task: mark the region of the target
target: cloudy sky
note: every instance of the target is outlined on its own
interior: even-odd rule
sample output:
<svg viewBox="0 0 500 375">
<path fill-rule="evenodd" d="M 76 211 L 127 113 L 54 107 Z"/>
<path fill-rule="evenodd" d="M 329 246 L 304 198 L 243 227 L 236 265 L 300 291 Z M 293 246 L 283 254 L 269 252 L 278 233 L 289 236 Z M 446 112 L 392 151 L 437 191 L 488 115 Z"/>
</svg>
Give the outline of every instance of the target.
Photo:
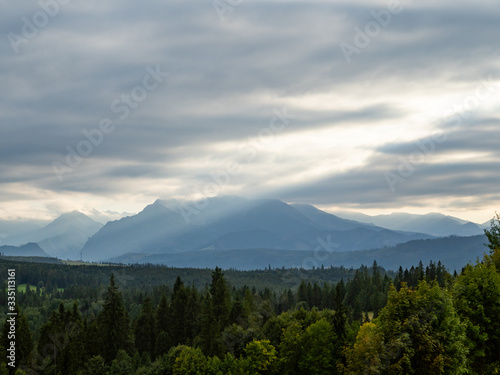
<svg viewBox="0 0 500 375">
<path fill-rule="evenodd" d="M 437 211 L 480 222 L 488 220 L 500 206 L 500 6 L 497 0 L 444 1 L 307 1 L 299 0 L 107 1 L 47 0 L 24 2 L 0 1 L 0 218 L 52 218 L 65 211 L 95 209 L 137 212 L 157 198 L 193 199 L 228 194 L 306 202 L 331 210 L 354 210 L 372 214 L 399 211 L 422 213 Z"/>
</svg>

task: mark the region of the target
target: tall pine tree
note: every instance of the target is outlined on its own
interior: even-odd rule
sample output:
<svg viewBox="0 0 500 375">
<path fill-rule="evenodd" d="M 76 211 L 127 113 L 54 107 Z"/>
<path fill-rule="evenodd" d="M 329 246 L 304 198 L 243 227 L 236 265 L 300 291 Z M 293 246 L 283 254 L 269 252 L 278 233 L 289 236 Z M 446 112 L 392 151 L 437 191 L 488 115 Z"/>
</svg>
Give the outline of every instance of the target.
<svg viewBox="0 0 500 375">
<path fill-rule="evenodd" d="M 215 314 L 215 308 L 212 296 L 209 294 L 204 297 L 202 302 L 202 306 L 200 318 L 200 324 L 201 328 L 200 333 L 196 341 L 198 345 L 205 355 L 210 356 L 215 356 L 213 355 L 222 356 L 223 354 L 223 348 L 221 336 L 221 329 L 219 321 Z"/>
<path fill-rule="evenodd" d="M 137 319 L 134 332 L 135 338 L 135 344 L 136 348 L 140 354 L 147 353 L 153 360 L 155 353 L 156 335 L 154 314 L 151 299 L 147 296 L 142 306 L 141 312 Z"/>
<path fill-rule="evenodd" d="M 228 286 L 221 269 L 217 267 L 212 273 L 212 281 L 210 287 L 210 293 L 212 297 L 215 316 L 220 326 L 220 329 L 224 329 L 228 325 L 230 321 L 231 299 Z"/>
<path fill-rule="evenodd" d="M 156 311 L 155 316 L 155 327 L 157 335 L 157 339 L 155 345 L 155 352 L 156 356 L 160 356 L 167 353 L 172 345 L 171 337 L 169 331 L 169 327 L 170 311 L 167 300 L 166 296 L 162 295 L 161 299 Z"/>
<path fill-rule="evenodd" d="M 124 307 L 121 295 L 115 283 L 114 275 L 111 273 L 110 281 L 105 298 L 104 307 L 98 318 L 98 326 L 101 333 L 101 351 L 107 363 L 111 363 L 120 349 L 129 349 L 131 344 L 130 339 L 130 332 L 128 315 Z"/>
<path fill-rule="evenodd" d="M 173 346 L 186 343 L 187 335 L 187 324 L 186 311 L 189 297 L 188 292 L 179 276 L 174 285 L 174 291 L 172 298 L 170 313 L 169 326 L 168 330 L 171 335 Z"/>
</svg>

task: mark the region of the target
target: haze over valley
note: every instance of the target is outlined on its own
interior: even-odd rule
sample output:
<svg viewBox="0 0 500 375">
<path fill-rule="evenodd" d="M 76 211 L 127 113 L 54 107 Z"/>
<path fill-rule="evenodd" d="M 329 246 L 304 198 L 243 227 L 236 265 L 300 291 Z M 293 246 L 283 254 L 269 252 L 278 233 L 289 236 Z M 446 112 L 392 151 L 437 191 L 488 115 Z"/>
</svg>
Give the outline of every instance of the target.
<svg viewBox="0 0 500 375">
<path fill-rule="evenodd" d="M 170 200 L 157 200 L 135 215 L 128 215 L 115 220 L 99 222 L 78 211 L 63 214 L 53 221 L 39 228 L 33 228 L 34 222 L 24 222 L 28 231 L 19 233 L 19 222 L 2 222 L 3 231 L 13 228 L 10 233 L 4 233 L 1 241 L 3 253 L 7 255 L 35 255 L 93 262 L 149 263 L 188 267 L 215 267 L 218 262 L 229 268 L 250 269 L 273 267 L 305 267 L 339 265 L 348 267 L 369 264 L 375 259 L 383 266 L 394 266 L 399 261 L 409 266 L 415 265 L 421 260 L 447 260 L 450 267 L 458 268 L 482 255 L 485 241 L 483 231 L 490 223 L 478 224 L 439 214 L 416 215 L 400 213 L 373 217 L 358 213 L 339 213 L 339 216 L 320 210 L 312 205 L 300 203 L 289 204 L 273 199 L 249 199 L 233 196 L 211 198 L 197 202 Z M 106 215 L 92 210 L 93 217 L 100 220 Z M 455 236 L 472 238 L 460 245 Z M 418 251 L 419 245 L 424 252 Z M 115 213 L 113 218 L 121 216 Z"/>
</svg>

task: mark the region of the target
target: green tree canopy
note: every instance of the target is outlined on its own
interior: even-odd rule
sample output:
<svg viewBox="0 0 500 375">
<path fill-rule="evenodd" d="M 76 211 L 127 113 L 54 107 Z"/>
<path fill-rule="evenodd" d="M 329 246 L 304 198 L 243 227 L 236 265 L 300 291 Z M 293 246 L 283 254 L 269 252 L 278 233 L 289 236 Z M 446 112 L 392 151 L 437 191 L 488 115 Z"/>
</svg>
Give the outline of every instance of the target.
<svg viewBox="0 0 500 375">
<path fill-rule="evenodd" d="M 468 265 L 458 278 L 453 288 L 454 300 L 457 311 L 464 320 L 467 326 L 467 335 L 471 349 L 469 356 L 469 362 L 472 370 L 479 374 L 488 373 L 494 373 L 493 369 L 500 369 L 500 275 L 493 264 L 485 263 L 480 263 L 474 266 Z"/>
<path fill-rule="evenodd" d="M 442 289 L 435 283 L 430 287 L 425 281 L 421 281 L 417 289 L 413 290 L 409 288 L 403 283 L 399 292 L 391 286 L 387 305 L 382 309 L 378 318 L 374 320 L 373 324 L 364 325 L 358 334 L 354 348 L 346 351 L 347 363 L 345 372 L 349 374 L 361 373 L 374 374 L 382 373 L 393 374 L 448 374 L 452 375 L 465 373 L 466 369 L 465 364 L 467 352 L 465 338 L 465 326 L 460 320 L 453 306 L 452 298 L 448 292 Z"/>
<path fill-rule="evenodd" d="M 278 374 L 279 372 L 276 349 L 272 346 L 269 340 L 254 340 L 245 346 L 245 356 L 246 368 L 248 369 L 248 373 L 252 375 L 263 374 Z"/>
</svg>

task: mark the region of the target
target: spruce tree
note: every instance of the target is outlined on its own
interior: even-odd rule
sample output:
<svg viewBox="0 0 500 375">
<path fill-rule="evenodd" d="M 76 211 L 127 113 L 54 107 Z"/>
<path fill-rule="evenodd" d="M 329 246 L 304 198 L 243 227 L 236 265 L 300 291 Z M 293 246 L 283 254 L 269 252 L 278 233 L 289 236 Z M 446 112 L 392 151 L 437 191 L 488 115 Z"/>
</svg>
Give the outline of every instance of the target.
<svg viewBox="0 0 500 375">
<path fill-rule="evenodd" d="M 346 316 L 347 310 L 343 304 L 342 297 L 342 286 L 340 282 L 336 284 L 335 303 L 335 311 L 333 319 L 333 327 L 337 338 L 341 341 L 345 340 L 346 334 L 346 320 L 347 320 Z"/>
<path fill-rule="evenodd" d="M 154 358 L 155 353 L 156 333 L 155 326 L 155 322 L 152 303 L 150 298 L 146 297 L 142 306 L 141 313 L 137 319 L 134 332 L 135 338 L 135 344 L 136 348 L 141 355 L 145 353 L 149 354 L 150 358 Z"/>
<path fill-rule="evenodd" d="M 436 279 L 440 287 L 445 287 L 445 275 L 446 271 L 444 267 L 443 265 L 442 267 L 441 261 L 439 261 L 437 266 L 436 273 Z"/>
<path fill-rule="evenodd" d="M 167 353 L 171 346 L 172 346 L 171 339 L 169 332 L 169 327 L 170 311 L 167 300 L 165 295 L 162 295 L 160 302 L 155 313 L 155 327 L 157 335 L 155 346 L 155 352 L 156 356 L 160 356 Z"/>
<path fill-rule="evenodd" d="M 86 357 L 85 344 L 85 334 L 81 319 L 76 302 L 75 302 L 72 310 L 66 310 L 61 302 L 58 309 L 52 312 L 47 323 L 41 327 L 39 340 L 37 345 L 38 353 L 41 357 L 45 357 L 46 361 L 44 365 L 45 369 L 53 368 L 55 372 L 66 373 L 75 373 L 79 367 L 83 365 Z"/>
<path fill-rule="evenodd" d="M 199 331 L 198 317 L 200 312 L 200 308 L 199 297 L 197 289 L 193 285 L 191 288 L 185 289 L 188 295 L 187 297 L 185 315 L 186 313 L 185 333 L 188 344 L 192 344 L 193 339 L 196 337 Z"/>
<path fill-rule="evenodd" d="M 214 314 L 219 324 L 220 329 L 224 329 L 229 324 L 229 320 L 231 307 L 231 299 L 228 286 L 221 269 L 217 267 L 212 273 L 212 281 L 210 287 L 210 293 L 212 297 L 213 301 Z"/>
<path fill-rule="evenodd" d="M 200 325 L 201 327 L 200 334 L 197 339 L 197 343 L 198 345 L 205 355 L 210 356 L 215 356 L 213 355 L 222 356 L 223 355 L 220 323 L 215 314 L 215 308 L 212 297 L 209 293 L 202 301 L 202 307 L 200 319 Z"/>
<path fill-rule="evenodd" d="M 243 312 L 244 312 L 243 308 L 243 304 L 239 295 L 237 295 L 232 305 L 230 315 L 230 322 L 236 324 L 242 324 L 243 320 Z"/>
<path fill-rule="evenodd" d="M 307 287 L 307 285 L 303 279 L 299 285 L 297 292 L 297 302 L 308 302 Z"/>
<path fill-rule="evenodd" d="M 130 337 L 129 320 L 128 315 L 124 307 L 121 295 L 115 283 L 114 275 L 111 273 L 110 281 L 105 298 L 104 306 L 102 311 L 98 317 L 98 324 L 101 335 L 101 346 L 103 357 L 108 364 L 114 359 L 119 350 L 124 349 L 129 349 L 130 345 Z"/>
<path fill-rule="evenodd" d="M 489 242 L 489 243 L 485 245 L 488 246 L 491 251 L 492 255 L 496 249 L 500 249 L 500 214 L 496 213 L 495 217 L 491 221 L 491 226 L 489 230 L 487 229 L 484 230 Z"/>
<path fill-rule="evenodd" d="M 186 326 L 187 324 L 186 310 L 188 301 L 188 292 L 179 277 L 174 286 L 174 293 L 172 296 L 172 300 L 170 312 L 169 326 L 168 331 L 171 335 L 173 346 L 185 343 L 187 338 L 186 332 L 187 330 Z"/>
</svg>

